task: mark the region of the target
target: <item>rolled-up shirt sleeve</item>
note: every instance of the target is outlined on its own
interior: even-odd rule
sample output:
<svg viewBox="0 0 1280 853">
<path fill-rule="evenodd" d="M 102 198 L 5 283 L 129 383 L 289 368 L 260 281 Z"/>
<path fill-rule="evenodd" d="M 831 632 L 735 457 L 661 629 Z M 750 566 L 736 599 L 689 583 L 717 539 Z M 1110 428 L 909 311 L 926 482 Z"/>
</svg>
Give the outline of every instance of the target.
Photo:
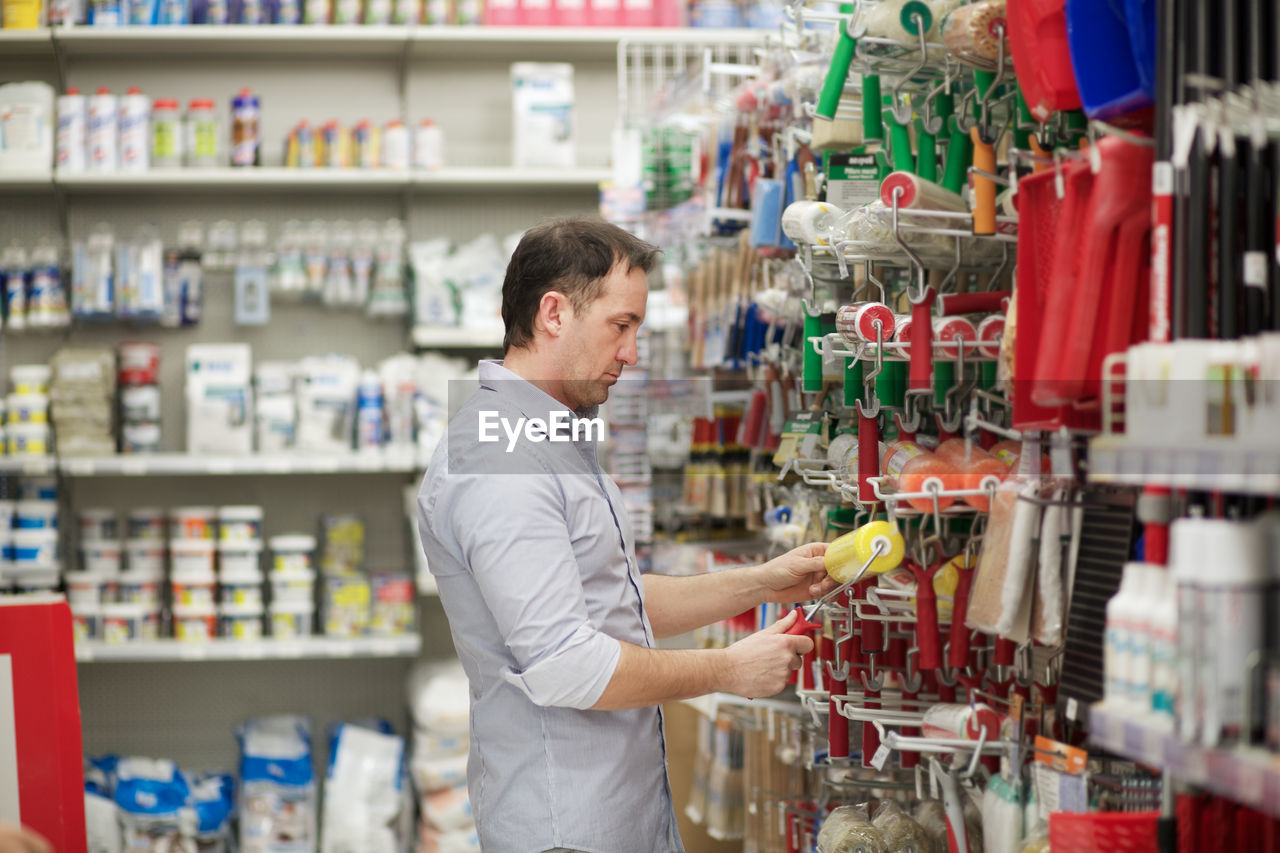
<svg viewBox="0 0 1280 853">
<path fill-rule="evenodd" d="M 600 632 L 590 621 L 579 570 L 568 533 L 564 495 L 554 475 L 543 473 L 451 474 L 448 499 L 437 504 L 448 504 L 448 527 L 515 662 L 502 675 L 537 705 L 588 709 L 597 702 L 614 674 L 621 651 L 619 641 Z"/>
</svg>

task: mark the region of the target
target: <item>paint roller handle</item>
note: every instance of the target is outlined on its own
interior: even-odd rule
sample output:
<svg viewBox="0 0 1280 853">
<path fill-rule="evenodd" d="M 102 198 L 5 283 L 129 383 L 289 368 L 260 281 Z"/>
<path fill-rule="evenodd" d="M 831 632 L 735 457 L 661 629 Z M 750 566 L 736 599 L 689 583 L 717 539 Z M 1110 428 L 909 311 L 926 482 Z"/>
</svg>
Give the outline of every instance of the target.
<svg viewBox="0 0 1280 853">
<path fill-rule="evenodd" d="M 970 136 L 960 128 L 955 116 L 945 120 L 949 133 L 942 186 L 953 193 L 960 193 L 964 186 L 968 167 L 972 160 L 972 141 Z"/>
<path fill-rule="evenodd" d="M 977 126 L 970 131 L 973 144 L 973 186 L 974 192 L 973 231 L 974 235 L 994 235 L 996 231 L 996 186 L 994 181 L 980 173 L 996 174 L 996 158 L 993 144 L 984 140 Z"/>
<path fill-rule="evenodd" d="M 831 63 L 827 71 L 815 111 L 816 116 L 821 119 L 834 120 L 856 51 L 856 41 L 848 33 L 848 21 L 840 21 L 840 35 L 837 41 Z"/>
<path fill-rule="evenodd" d="M 917 604 L 916 635 L 918 649 L 917 668 L 922 672 L 940 669 L 942 665 L 941 646 L 939 633 L 937 599 L 932 580 L 934 572 L 919 573 L 916 592 Z"/>
<path fill-rule="evenodd" d="M 938 299 L 938 315 L 946 316 L 976 313 L 1004 312 L 1007 302 L 1012 296 L 1012 290 L 999 290 L 973 293 L 953 294 L 939 294 Z"/>
<path fill-rule="evenodd" d="M 965 624 L 971 592 L 973 569 L 961 569 L 959 573 L 958 583 L 954 595 L 954 599 L 949 637 L 947 664 L 952 670 L 961 670 L 968 666 L 971 648 L 971 631 Z"/>
<path fill-rule="evenodd" d="M 936 294 L 932 288 L 926 288 L 925 295 L 921 301 L 912 303 L 912 327 L 911 332 L 909 386 L 912 391 L 929 390 L 932 385 L 932 309 Z"/>
</svg>

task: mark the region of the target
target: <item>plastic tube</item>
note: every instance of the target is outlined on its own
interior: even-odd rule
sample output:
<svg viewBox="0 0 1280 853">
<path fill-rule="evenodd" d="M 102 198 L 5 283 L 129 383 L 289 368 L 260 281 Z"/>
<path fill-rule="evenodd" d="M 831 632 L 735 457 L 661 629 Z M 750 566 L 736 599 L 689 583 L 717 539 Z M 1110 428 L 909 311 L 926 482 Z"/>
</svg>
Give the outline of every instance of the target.
<svg viewBox="0 0 1280 853">
<path fill-rule="evenodd" d="M 959 484 L 959 474 L 952 465 L 914 442 L 898 441 L 883 448 L 881 458 L 881 469 L 885 475 L 893 480 L 900 491 L 910 493 L 925 492 L 932 488 L 943 490 L 954 488 Z M 923 512 L 933 512 L 935 501 L 925 498 L 913 498 L 908 501 L 909 505 Z M 940 512 L 955 503 L 953 497 L 937 497 L 937 506 Z"/>
<path fill-rule="evenodd" d="M 932 320 L 933 342 L 950 343 L 955 345 L 940 347 L 938 356 L 939 360 L 954 361 L 959 360 L 961 348 L 957 342 L 962 340 L 966 342 L 976 342 L 978 338 L 977 332 L 972 323 L 964 317 L 952 316 L 948 317 L 934 317 Z"/>
<path fill-rule="evenodd" d="M 962 487 L 967 490 L 984 488 L 990 483 L 999 484 L 1009 475 L 1010 469 L 1001 461 L 974 444 L 966 454 L 966 441 L 960 438 L 952 438 L 941 443 L 936 451 L 936 455 L 956 468 L 960 472 Z M 963 498 L 965 502 L 982 512 L 988 512 L 990 508 L 990 498 L 985 495 L 970 495 Z"/>
<path fill-rule="evenodd" d="M 991 358 L 998 358 L 1006 323 L 1005 317 L 1001 315 L 989 315 L 979 322 L 976 331 L 978 336 L 978 340 L 984 342 L 977 350 L 981 355 Z"/>
</svg>

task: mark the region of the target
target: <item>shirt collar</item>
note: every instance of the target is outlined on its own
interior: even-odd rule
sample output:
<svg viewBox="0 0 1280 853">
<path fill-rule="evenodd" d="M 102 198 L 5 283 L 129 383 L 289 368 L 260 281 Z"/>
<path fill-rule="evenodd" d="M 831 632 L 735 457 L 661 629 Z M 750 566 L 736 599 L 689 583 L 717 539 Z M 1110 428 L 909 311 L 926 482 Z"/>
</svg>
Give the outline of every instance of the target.
<svg viewBox="0 0 1280 853">
<path fill-rule="evenodd" d="M 568 411 L 574 418 L 596 418 L 600 407 L 593 406 L 577 411 L 572 410 L 543 390 L 504 366 L 501 360 L 485 359 L 479 361 L 478 372 L 480 386 L 509 398 L 519 407 L 526 417 L 544 417 L 555 411 Z"/>
</svg>

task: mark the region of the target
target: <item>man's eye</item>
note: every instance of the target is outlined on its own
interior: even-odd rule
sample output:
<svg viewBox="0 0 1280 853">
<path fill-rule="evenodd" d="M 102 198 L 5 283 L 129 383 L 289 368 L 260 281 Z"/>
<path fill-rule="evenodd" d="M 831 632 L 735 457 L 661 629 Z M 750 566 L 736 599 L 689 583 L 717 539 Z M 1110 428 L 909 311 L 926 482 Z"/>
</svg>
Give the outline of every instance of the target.
<svg viewBox="0 0 1280 853">
<path fill-rule="evenodd" d="M 622 323 L 617 324 L 617 328 L 622 332 L 626 332 L 629 328 L 629 324 Z"/>
</svg>

